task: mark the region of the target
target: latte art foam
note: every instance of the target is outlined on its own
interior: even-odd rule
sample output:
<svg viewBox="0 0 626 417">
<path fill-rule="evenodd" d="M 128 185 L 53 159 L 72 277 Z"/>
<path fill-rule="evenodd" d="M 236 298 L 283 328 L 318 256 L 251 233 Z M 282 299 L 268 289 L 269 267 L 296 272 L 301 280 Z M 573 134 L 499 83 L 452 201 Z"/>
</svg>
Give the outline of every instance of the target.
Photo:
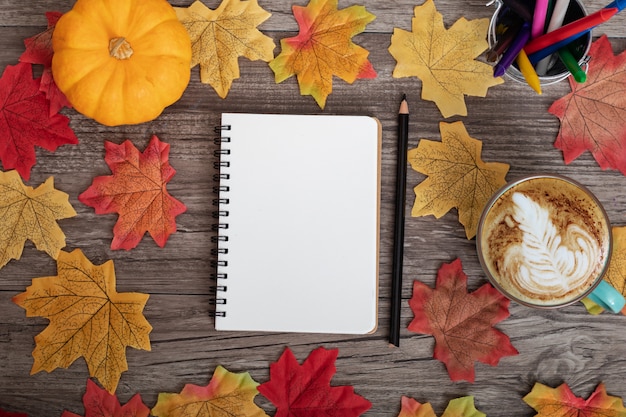
<svg viewBox="0 0 626 417">
<path fill-rule="evenodd" d="M 550 219 L 549 210 L 541 206 L 523 193 L 517 192 L 512 195 L 514 207 L 513 214 L 506 217 L 506 223 L 521 230 L 522 234 L 521 242 L 510 245 L 505 251 L 502 266 L 502 273 L 507 275 L 513 285 L 539 295 L 559 297 L 567 295 L 571 288 L 582 286 L 594 273 L 597 261 L 601 254 L 601 247 L 588 232 L 575 224 L 568 225 L 566 229 L 559 231 Z"/>
<path fill-rule="evenodd" d="M 538 306 L 558 306 L 574 301 L 589 291 L 596 283 L 603 272 L 610 254 L 610 226 L 603 210 L 595 199 L 576 185 L 560 177 L 534 177 L 515 184 L 506 190 L 492 203 L 488 212 L 483 216 L 478 236 L 481 261 L 493 284 L 516 300 Z"/>
</svg>

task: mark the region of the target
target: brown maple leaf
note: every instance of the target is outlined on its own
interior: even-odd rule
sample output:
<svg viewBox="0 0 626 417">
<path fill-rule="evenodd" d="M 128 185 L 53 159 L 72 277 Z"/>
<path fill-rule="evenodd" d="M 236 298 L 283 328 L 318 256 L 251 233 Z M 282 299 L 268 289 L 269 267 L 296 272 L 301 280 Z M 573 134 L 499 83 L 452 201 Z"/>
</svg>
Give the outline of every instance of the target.
<svg viewBox="0 0 626 417">
<path fill-rule="evenodd" d="M 432 0 L 427 0 L 422 6 L 415 6 L 411 32 L 396 28 L 392 36 L 389 51 L 397 62 L 392 75 L 396 78 L 416 76 L 422 80 L 422 99 L 434 101 L 445 118 L 455 115 L 468 115 L 464 99 L 464 95 L 485 97 L 489 87 L 503 83 L 501 77 L 494 77 L 492 66 L 476 60 L 488 47 L 486 37 L 489 24 L 488 19 L 467 20 L 461 17 L 448 31 L 444 26 L 442 15 L 437 11 Z"/>
<path fill-rule="evenodd" d="M 409 150 L 408 159 L 413 169 L 429 177 L 414 188 L 416 196 L 411 215 L 415 217 L 433 214 L 438 219 L 455 206 L 458 210 L 460 222 L 465 226 L 466 235 L 469 240 L 475 236 L 481 212 L 488 201 L 499 188 L 506 183 L 505 178 L 509 168 L 509 164 L 499 163 L 486 163 L 481 160 L 482 142 L 469 136 L 462 122 L 449 123 L 440 123 L 442 142 L 437 142 L 421 139 L 417 148 Z"/>
<path fill-rule="evenodd" d="M 57 261 L 57 276 L 35 278 L 27 289 L 13 298 L 13 302 L 25 309 L 28 317 L 40 316 L 51 320 L 46 329 L 35 337 L 36 346 L 33 352 L 34 361 L 31 374 L 43 371 L 50 372 L 57 368 L 67 368 L 81 356 L 85 358 L 91 376 L 96 377 L 109 392 L 115 391 L 122 372 L 128 369 L 124 350 L 128 346 L 138 349 L 150 350 L 149 334 L 152 328 L 141 313 L 149 296 L 141 293 L 118 293 L 115 288 L 115 274 L 112 260 L 97 266 L 92 264 L 79 249 L 70 253 L 61 251 Z"/>
<path fill-rule="evenodd" d="M 114 238 L 111 245 L 111 249 L 124 249 L 129 250 L 137 246 L 147 231 L 161 248 L 165 245 L 170 235 L 176 231 L 176 216 L 186 211 L 186 206 L 171 196 L 166 189 L 167 184 L 175 174 L 175 170 L 170 166 L 168 159 L 169 145 L 160 141 L 157 136 L 153 136 L 144 152 L 140 153 L 130 140 L 118 145 L 105 141 L 106 154 L 105 159 L 114 175 L 96 177 L 89 188 L 78 196 L 79 201 L 96 209 L 96 214 L 118 213 L 119 217 L 114 227 Z"/>
<path fill-rule="evenodd" d="M 12 259 L 20 259 L 25 242 L 29 240 L 33 242 L 38 250 L 44 251 L 53 258 L 57 258 L 61 250 L 66 244 L 65 235 L 56 222 L 58 220 L 73 217 L 76 213 L 70 203 L 68 195 L 54 188 L 54 179 L 51 177 L 38 187 L 34 189 L 24 185 L 18 173 L 14 170 L 5 172 L 0 171 L 0 213 L 2 217 L 0 224 L 0 269 Z"/>
<path fill-rule="evenodd" d="M 209 84 L 213 87 L 221 98 L 226 98 L 233 81 L 240 76 L 238 61 L 239 55 L 252 60 L 262 60 L 268 63 L 273 57 L 273 52 L 275 45 L 272 39 L 258 30 L 257 26 L 269 18 L 272 15 L 260 7 L 256 0 L 224 0 L 216 10 L 211 10 L 200 1 L 196 0 L 192 5 L 187 8 L 175 7 L 178 18 L 188 31 L 192 42 L 192 57 L 191 66 L 200 65 L 202 83 Z"/>
<path fill-rule="evenodd" d="M 366 25 L 376 18 L 362 6 L 352 6 L 338 11 L 338 0 L 311 0 L 306 7 L 294 5 L 292 10 L 300 29 L 298 36 L 281 39 L 281 53 L 269 65 L 275 73 L 275 79 L 278 84 L 296 74 L 301 94 L 313 96 L 320 108 L 324 108 L 328 96 L 332 91 L 333 74 L 351 84 L 358 78 L 375 78 L 377 74 L 368 58 L 369 52 L 351 41 L 352 37 L 365 30 Z"/>
<path fill-rule="evenodd" d="M 554 102 L 548 110 L 560 119 L 560 129 L 554 146 L 562 151 L 565 163 L 569 164 L 586 150 L 590 151 L 602 169 L 616 169 L 626 175 L 626 51 L 616 56 L 607 37 L 604 35 L 593 43 L 589 51 L 590 60 L 586 83 L 577 83 L 569 76 L 572 92 Z"/>
<path fill-rule="evenodd" d="M 507 335 L 492 327 L 509 316 L 509 300 L 488 283 L 472 293 L 467 293 L 467 277 L 463 271 L 461 261 L 457 259 L 449 264 L 443 264 L 437 275 L 436 289 L 432 289 L 418 281 L 414 281 L 413 294 L 409 304 L 415 316 L 407 328 L 418 333 L 434 335 L 435 341 L 434 357 L 445 364 L 452 381 L 465 380 L 473 383 L 475 375 L 474 360 L 495 366 L 503 356 L 518 355 Z"/>
</svg>

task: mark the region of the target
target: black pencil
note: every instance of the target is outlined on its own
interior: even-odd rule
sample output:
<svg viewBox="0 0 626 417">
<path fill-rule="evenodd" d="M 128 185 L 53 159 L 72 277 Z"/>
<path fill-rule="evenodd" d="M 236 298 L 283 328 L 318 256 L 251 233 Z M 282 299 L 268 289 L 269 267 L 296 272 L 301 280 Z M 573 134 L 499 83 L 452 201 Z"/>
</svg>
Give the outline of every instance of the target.
<svg viewBox="0 0 626 417">
<path fill-rule="evenodd" d="M 398 128 L 396 194 L 395 220 L 394 235 L 391 304 L 390 334 L 389 339 L 391 344 L 399 347 L 400 335 L 400 330 L 402 283 L 403 261 L 404 237 L 405 202 L 406 194 L 406 179 L 408 144 L 409 110 L 406 95 L 403 95 L 399 110 L 398 119 Z"/>
</svg>

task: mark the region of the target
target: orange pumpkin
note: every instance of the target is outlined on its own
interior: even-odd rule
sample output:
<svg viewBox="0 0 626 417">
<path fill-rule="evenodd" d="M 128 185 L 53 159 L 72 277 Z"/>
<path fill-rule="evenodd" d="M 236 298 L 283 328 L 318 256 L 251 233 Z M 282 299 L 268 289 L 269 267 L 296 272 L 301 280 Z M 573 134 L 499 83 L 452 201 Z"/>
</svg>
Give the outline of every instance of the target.
<svg viewBox="0 0 626 417">
<path fill-rule="evenodd" d="M 187 31 L 179 21 L 173 8 L 166 0 L 78 0 L 72 9 L 61 17 L 55 27 L 52 38 L 53 51 L 52 72 L 55 82 L 77 111 L 105 125 L 136 124 L 152 120 L 161 114 L 163 109 L 179 99 L 187 86 L 190 78 L 191 44 Z"/>
</svg>

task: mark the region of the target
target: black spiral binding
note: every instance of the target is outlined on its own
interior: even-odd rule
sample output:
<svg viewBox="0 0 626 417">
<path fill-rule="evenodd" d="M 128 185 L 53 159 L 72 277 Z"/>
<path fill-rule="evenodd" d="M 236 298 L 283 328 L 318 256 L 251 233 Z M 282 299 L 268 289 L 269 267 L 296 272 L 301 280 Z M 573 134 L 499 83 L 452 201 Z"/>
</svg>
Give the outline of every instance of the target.
<svg viewBox="0 0 626 417">
<path fill-rule="evenodd" d="M 216 126 L 214 130 L 218 135 L 214 140 L 215 144 L 220 148 L 213 152 L 217 160 L 214 164 L 214 168 L 218 171 L 213 178 L 215 183 L 214 192 L 217 196 L 212 203 L 215 208 L 213 216 L 218 222 L 213 225 L 213 230 L 217 234 L 211 237 L 211 241 L 218 246 L 210 252 L 215 259 L 212 263 L 212 267 L 215 272 L 211 275 L 216 284 L 212 287 L 211 291 L 214 296 L 215 311 L 212 313 L 216 317 L 226 317 L 226 312 L 223 306 L 227 304 L 227 296 L 226 298 L 227 286 L 225 283 L 228 277 L 226 270 L 228 263 L 228 234 L 227 236 L 229 210 L 228 210 L 230 186 L 228 184 L 230 177 L 229 169 L 231 164 L 227 157 L 230 155 L 230 150 L 227 145 L 230 141 L 230 137 L 223 135 L 223 132 L 231 129 L 228 125 Z"/>
</svg>

